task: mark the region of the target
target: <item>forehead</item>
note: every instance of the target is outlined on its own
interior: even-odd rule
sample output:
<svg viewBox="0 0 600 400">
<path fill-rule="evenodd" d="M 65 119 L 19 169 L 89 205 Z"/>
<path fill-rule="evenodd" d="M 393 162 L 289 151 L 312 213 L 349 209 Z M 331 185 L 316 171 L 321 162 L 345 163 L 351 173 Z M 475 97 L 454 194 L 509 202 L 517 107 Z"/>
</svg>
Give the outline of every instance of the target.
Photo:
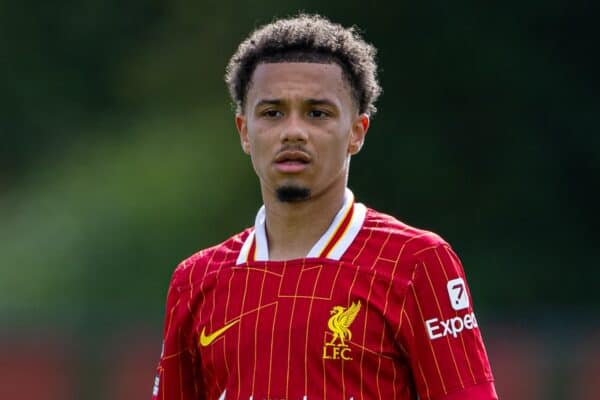
<svg viewBox="0 0 600 400">
<path fill-rule="evenodd" d="M 341 67 L 334 63 L 286 62 L 262 63 L 257 66 L 253 74 L 247 96 L 247 103 L 251 107 L 257 102 L 266 99 L 277 99 L 289 101 L 307 99 L 326 99 L 340 103 L 339 106 L 347 106 L 351 101 L 351 94 L 350 89 L 343 75 Z"/>
</svg>

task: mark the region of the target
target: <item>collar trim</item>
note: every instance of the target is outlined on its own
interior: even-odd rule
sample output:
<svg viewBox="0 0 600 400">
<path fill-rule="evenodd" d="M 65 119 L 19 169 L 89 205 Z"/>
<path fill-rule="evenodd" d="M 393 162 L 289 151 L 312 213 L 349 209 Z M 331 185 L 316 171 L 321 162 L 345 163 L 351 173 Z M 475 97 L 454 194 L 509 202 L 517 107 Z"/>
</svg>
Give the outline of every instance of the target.
<svg viewBox="0 0 600 400">
<path fill-rule="evenodd" d="M 325 258 L 335 260 L 339 260 L 350 246 L 358 234 L 364 222 L 366 214 L 366 207 L 362 204 L 354 202 L 354 194 L 346 188 L 343 206 L 338 212 L 329 227 L 323 235 L 315 244 L 305 258 Z M 269 255 L 267 238 L 266 233 L 266 214 L 264 204 L 258 212 L 255 221 L 254 230 L 250 232 L 241 249 L 235 265 L 238 265 L 252 261 L 269 261 Z"/>
</svg>

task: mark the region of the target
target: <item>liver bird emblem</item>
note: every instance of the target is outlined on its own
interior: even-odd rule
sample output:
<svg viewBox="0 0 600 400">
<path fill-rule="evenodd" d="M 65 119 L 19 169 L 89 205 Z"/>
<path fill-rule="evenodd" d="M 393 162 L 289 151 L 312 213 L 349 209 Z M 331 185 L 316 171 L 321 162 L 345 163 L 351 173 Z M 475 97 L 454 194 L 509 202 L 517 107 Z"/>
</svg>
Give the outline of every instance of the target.
<svg viewBox="0 0 600 400">
<path fill-rule="evenodd" d="M 349 328 L 355 319 L 361 307 L 360 301 L 356 302 L 353 302 L 349 307 L 335 306 L 330 311 L 331 316 L 328 322 L 328 328 L 333 332 L 333 338 L 327 345 L 334 345 L 334 342 L 339 339 L 339 346 L 346 347 L 345 340 L 352 340 L 352 334 Z"/>
</svg>

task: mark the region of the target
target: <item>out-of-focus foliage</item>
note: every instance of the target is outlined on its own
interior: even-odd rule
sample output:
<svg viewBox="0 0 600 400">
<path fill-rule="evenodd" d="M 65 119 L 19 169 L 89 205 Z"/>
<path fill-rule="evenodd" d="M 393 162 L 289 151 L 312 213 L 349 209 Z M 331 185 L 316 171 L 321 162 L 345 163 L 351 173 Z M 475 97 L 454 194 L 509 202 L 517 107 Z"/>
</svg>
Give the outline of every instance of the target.
<svg viewBox="0 0 600 400">
<path fill-rule="evenodd" d="M 160 313 L 165 286 L 178 258 L 187 255 L 198 245 L 208 245 L 232 233 L 231 227 L 242 228 L 251 221 L 258 198 L 255 179 L 237 147 L 237 141 L 228 126 L 220 125 L 204 115 L 215 115 L 206 108 L 191 118 L 183 115 L 173 120 L 147 118 L 139 125 L 121 129 L 122 137 L 113 136 L 108 141 L 95 134 L 90 140 L 72 145 L 62 153 L 61 159 L 43 162 L 43 170 L 29 176 L 3 198 L 0 251 L 4 268 L 0 288 L 3 297 L 1 313 L 23 313 L 36 315 L 42 311 L 60 315 L 67 309 L 76 318 L 91 314 L 127 320 L 131 314 L 141 312 L 135 318 L 143 318 L 150 304 Z"/>
<path fill-rule="evenodd" d="M 222 2 L 73 1 L 0 3 L 0 88 L 2 109 L 0 123 L 0 318 L 13 321 L 61 319 L 61 323 L 88 326 L 110 320 L 159 320 L 169 275 L 177 262 L 198 249 L 215 243 L 251 224 L 260 200 L 258 185 L 246 156 L 241 154 L 222 77 L 226 62 L 241 39 L 255 26 L 300 10 L 320 12 L 345 25 L 357 24 L 378 49 L 384 93 L 363 151 L 352 163 L 351 186 L 361 201 L 416 225 L 434 230 L 449 239 L 463 259 L 479 307 L 490 312 L 570 306 L 591 310 L 599 305 L 598 295 L 593 297 L 599 274 L 594 250 L 598 237 L 599 104 L 596 4 L 553 1 L 486 3 L 419 3 L 299 2 Z"/>
</svg>

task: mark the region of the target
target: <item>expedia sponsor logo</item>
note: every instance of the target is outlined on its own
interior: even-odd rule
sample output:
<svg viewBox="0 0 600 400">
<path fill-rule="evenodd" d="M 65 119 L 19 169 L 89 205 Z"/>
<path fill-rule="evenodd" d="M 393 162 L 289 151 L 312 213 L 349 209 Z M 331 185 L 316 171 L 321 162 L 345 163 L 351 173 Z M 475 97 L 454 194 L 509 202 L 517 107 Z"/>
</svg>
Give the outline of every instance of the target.
<svg viewBox="0 0 600 400">
<path fill-rule="evenodd" d="M 440 320 L 437 318 L 433 318 L 426 321 L 425 322 L 428 334 L 431 340 L 433 340 L 444 337 L 449 335 L 455 338 L 464 330 L 466 329 L 470 330 L 478 328 L 478 325 L 474 313 L 472 312 L 466 314 L 463 316 L 459 316 L 445 320 Z"/>
<path fill-rule="evenodd" d="M 468 308 L 470 304 L 466 289 L 465 282 L 461 277 L 454 279 L 447 282 L 447 289 L 451 306 L 454 310 L 459 311 Z"/>
</svg>

